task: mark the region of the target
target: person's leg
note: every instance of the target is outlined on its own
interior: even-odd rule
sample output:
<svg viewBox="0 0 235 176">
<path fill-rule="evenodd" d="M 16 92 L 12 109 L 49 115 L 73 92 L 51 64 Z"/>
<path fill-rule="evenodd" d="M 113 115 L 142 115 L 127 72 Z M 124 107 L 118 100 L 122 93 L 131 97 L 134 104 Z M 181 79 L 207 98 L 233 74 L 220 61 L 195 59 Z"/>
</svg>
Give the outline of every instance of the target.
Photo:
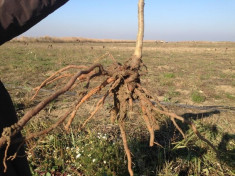
<svg viewBox="0 0 235 176">
<path fill-rule="evenodd" d="M 19 151 L 17 157 L 12 161 L 7 161 L 7 171 L 6 173 L 2 172 L 4 171 L 3 162 L 4 153 L 5 149 L 4 148 L 0 149 L 0 176 L 14 176 L 14 172 L 17 176 L 29 176 L 31 175 L 29 167 L 26 156 L 25 155 L 24 147 L 22 146 Z M 0 82 L 0 134 L 2 134 L 3 128 L 8 127 L 17 122 L 17 118 L 15 110 L 9 94 L 8 93 L 1 81 Z M 12 155 L 17 151 L 19 144 L 14 144 L 9 147 L 8 153 L 8 157 Z M 17 138 L 21 137 L 20 133 L 15 136 Z"/>
</svg>

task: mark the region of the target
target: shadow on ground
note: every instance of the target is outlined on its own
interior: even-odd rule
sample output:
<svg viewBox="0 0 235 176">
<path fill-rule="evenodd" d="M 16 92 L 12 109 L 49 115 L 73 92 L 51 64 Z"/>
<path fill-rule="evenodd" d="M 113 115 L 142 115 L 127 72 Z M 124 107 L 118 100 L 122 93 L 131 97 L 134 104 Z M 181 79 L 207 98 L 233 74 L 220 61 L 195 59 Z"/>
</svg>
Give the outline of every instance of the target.
<svg viewBox="0 0 235 176">
<path fill-rule="evenodd" d="M 149 147 L 149 136 L 142 136 L 137 140 L 132 141 L 130 145 L 131 150 L 133 154 L 134 172 L 137 173 L 148 176 L 155 175 L 159 175 L 161 172 L 166 174 L 169 170 L 173 174 L 181 176 L 188 175 L 208 175 L 207 170 L 205 169 L 200 171 L 205 171 L 205 173 L 198 171 L 199 166 L 195 166 L 195 161 L 203 161 L 196 164 L 201 166 L 199 168 L 203 168 L 204 161 L 206 157 L 203 157 L 211 150 L 208 146 L 204 147 L 195 144 L 195 140 L 199 140 L 192 132 L 189 126 L 183 124 L 178 122 L 179 126 L 181 127 L 185 134 L 192 133 L 188 137 L 192 139 L 183 139 L 182 137 L 170 120 L 161 125 L 161 129 L 155 132 L 155 139 L 162 147 L 158 145 L 152 146 L 154 147 Z M 228 166 L 233 168 L 235 165 L 235 149 L 228 149 L 227 147 L 230 141 L 235 140 L 235 135 L 227 134 L 223 134 L 221 140 L 217 146 L 216 146 L 219 151 L 219 153 L 215 158 L 217 157 L 217 161 Z M 182 115 L 184 118 L 194 120 L 210 117 L 211 115 L 221 113 L 217 110 L 197 114 L 191 113 L 186 113 Z M 204 129 L 203 133 L 209 133 L 211 138 L 212 139 L 208 139 L 213 143 L 213 139 L 218 138 L 219 132 L 215 125 L 207 126 L 203 125 Z M 169 168 L 166 168 L 167 164 Z M 197 170 L 196 173 L 193 171 Z"/>
</svg>

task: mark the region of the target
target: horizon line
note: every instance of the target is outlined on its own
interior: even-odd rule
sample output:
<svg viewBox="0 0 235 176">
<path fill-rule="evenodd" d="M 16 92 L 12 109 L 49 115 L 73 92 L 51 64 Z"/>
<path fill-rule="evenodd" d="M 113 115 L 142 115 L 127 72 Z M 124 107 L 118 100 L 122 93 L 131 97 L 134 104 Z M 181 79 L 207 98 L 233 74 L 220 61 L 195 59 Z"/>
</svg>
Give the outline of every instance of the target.
<svg viewBox="0 0 235 176">
<path fill-rule="evenodd" d="M 11 41 L 22 41 L 27 40 L 29 43 L 31 39 L 32 40 L 38 40 L 38 42 L 53 42 L 51 41 L 58 42 L 121 42 L 132 43 L 136 42 L 136 40 L 126 39 L 117 39 L 103 38 L 105 39 L 97 38 L 91 38 L 72 36 L 66 36 L 62 37 L 52 36 L 44 35 L 46 36 L 25 36 L 21 35 L 12 39 Z M 156 43 L 160 43 L 177 42 L 214 42 L 212 43 L 221 42 L 229 42 L 234 43 L 235 41 L 221 41 L 203 40 L 186 40 L 168 41 L 159 39 L 155 39 L 147 40 L 144 39 L 144 42 Z M 37 41 L 32 41 L 35 42 Z"/>
</svg>

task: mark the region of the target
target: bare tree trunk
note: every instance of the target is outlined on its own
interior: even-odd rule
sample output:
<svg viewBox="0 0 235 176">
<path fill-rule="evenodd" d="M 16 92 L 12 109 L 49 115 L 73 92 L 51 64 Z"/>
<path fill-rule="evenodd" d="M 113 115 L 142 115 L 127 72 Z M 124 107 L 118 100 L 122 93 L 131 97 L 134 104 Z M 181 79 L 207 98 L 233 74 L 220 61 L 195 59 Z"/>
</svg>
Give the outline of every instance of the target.
<svg viewBox="0 0 235 176">
<path fill-rule="evenodd" d="M 137 36 L 136 45 L 135 51 L 131 59 L 131 64 L 130 62 L 131 69 L 136 70 L 134 69 L 138 70 L 140 66 L 142 55 L 143 42 L 144 34 L 144 0 L 139 0 L 138 7 L 138 32 Z"/>
<path fill-rule="evenodd" d="M 138 7 L 138 31 L 136 43 L 136 46 L 134 54 L 135 56 L 136 57 L 140 59 L 142 56 L 143 41 L 144 33 L 144 0 L 139 0 Z"/>
</svg>

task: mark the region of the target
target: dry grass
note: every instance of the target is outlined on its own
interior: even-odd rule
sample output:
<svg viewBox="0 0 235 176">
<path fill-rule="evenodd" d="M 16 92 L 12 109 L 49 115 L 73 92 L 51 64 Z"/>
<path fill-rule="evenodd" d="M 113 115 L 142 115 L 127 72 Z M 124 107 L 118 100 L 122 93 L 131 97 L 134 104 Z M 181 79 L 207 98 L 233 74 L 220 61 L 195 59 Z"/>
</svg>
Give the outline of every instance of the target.
<svg viewBox="0 0 235 176">
<path fill-rule="evenodd" d="M 148 74 L 143 69 L 141 80 L 142 84 L 152 93 L 166 103 L 178 103 L 205 106 L 234 106 L 235 102 L 235 78 L 235 43 L 223 42 L 217 42 L 213 43 L 207 42 L 191 42 L 169 43 L 153 43 L 149 42 L 144 44 L 143 57 L 145 63 L 148 68 Z M 0 47 L 0 63 L 0 78 L 5 83 L 13 98 L 19 114 L 24 113 L 25 108 L 31 107 L 31 103 L 27 103 L 31 88 L 35 87 L 54 72 L 67 65 L 91 65 L 99 57 L 109 51 L 120 63 L 132 54 L 136 44 L 132 43 L 78 42 L 68 43 L 63 41 L 63 43 L 54 43 L 49 41 L 37 43 L 38 42 L 10 42 Z M 172 106 L 171 109 L 187 118 L 193 118 L 211 125 L 215 125 L 229 134 L 234 134 L 235 116 L 235 111 L 215 111 L 211 109 L 203 110 L 198 110 Z M 76 93 L 72 91 L 63 97 L 64 99 L 62 103 L 53 102 L 43 111 L 37 116 L 41 117 L 48 117 L 49 115 L 56 118 L 61 112 L 66 110 Z M 89 113 L 94 111 L 95 102 L 101 97 L 98 97 L 81 108 L 77 118 L 84 120 L 84 118 L 89 116 Z M 106 118 L 109 111 L 109 100 L 105 105 L 104 111 L 99 113 L 97 119 L 94 123 L 98 125 L 108 123 Z M 101 61 L 106 67 L 113 61 L 107 58 Z M 45 87 L 44 92 L 40 92 L 38 102 L 43 96 L 47 96 Z M 99 80 L 93 83 L 98 85 Z M 136 124 L 130 124 L 137 127 L 137 121 Z M 194 94 L 197 98 L 192 98 Z"/>
<path fill-rule="evenodd" d="M 182 42 L 176 43 L 145 43 L 143 54 L 144 61 L 148 68 L 148 73 L 142 73 L 147 75 L 142 77 L 142 83 L 162 101 L 167 101 L 193 105 L 228 106 L 234 106 L 235 102 L 235 48 L 235 43 L 225 42 Z M 0 76 L 2 80 L 12 92 L 14 100 L 15 99 L 25 93 L 25 89 L 29 89 L 38 86 L 38 83 L 41 82 L 55 71 L 67 65 L 91 65 L 95 59 L 104 54 L 108 51 L 120 62 L 124 61 L 134 51 L 135 43 L 86 43 L 81 42 L 77 43 L 29 43 L 26 46 L 24 42 L 11 42 L 0 47 L 1 55 Z M 203 97 L 204 101 L 194 102 L 192 98 L 193 92 L 197 92 Z M 111 59 L 104 59 L 101 64 L 107 65 L 111 63 Z M 227 117 L 226 112 L 221 112 L 220 116 L 224 117 L 223 114 Z M 23 88 L 18 89 L 14 89 L 18 86 Z M 52 48 L 47 47 L 52 44 Z"/>
</svg>

